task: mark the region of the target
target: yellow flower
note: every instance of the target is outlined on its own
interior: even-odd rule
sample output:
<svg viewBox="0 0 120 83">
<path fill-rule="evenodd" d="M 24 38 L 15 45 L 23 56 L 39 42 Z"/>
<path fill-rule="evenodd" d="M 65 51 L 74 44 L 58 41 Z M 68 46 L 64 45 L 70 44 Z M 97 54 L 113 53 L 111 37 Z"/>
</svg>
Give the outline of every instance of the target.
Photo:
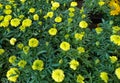
<svg viewBox="0 0 120 83">
<path fill-rule="evenodd" d="M 54 21 L 58 23 L 59 23 L 63 20 L 62 19 L 59 15 L 58 17 L 56 17 Z"/>
<path fill-rule="evenodd" d="M 3 6 L 4 5 L 0 3 L 0 10 Z"/>
<path fill-rule="evenodd" d="M 10 23 L 12 24 L 10 25 L 16 27 L 20 25 L 20 19 L 16 18 L 12 19 Z"/>
<path fill-rule="evenodd" d="M 82 40 L 84 36 L 85 32 L 80 32 L 82 33 L 77 33 L 73 36 L 77 39 L 75 40 Z"/>
<path fill-rule="evenodd" d="M 112 29 L 113 29 L 113 33 L 118 33 L 116 32 L 120 31 L 120 27 L 118 26 L 113 26 Z"/>
<path fill-rule="evenodd" d="M 1 26 L 4 27 L 8 27 L 9 25 L 9 21 L 5 20 L 4 19 L 1 23 Z"/>
<path fill-rule="evenodd" d="M 71 50 L 70 49 L 70 44 L 67 42 L 63 41 L 60 45 L 60 48 L 65 51 Z"/>
<path fill-rule="evenodd" d="M 9 62 L 12 64 L 14 64 L 16 59 L 16 57 L 17 56 L 13 55 L 9 57 Z"/>
<path fill-rule="evenodd" d="M 108 78 L 109 80 L 108 76 L 108 73 L 104 72 L 101 72 L 100 74 L 100 78 L 106 83 L 108 83 Z"/>
<path fill-rule="evenodd" d="M 95 28 L 96 33 L 99 34 L 104 30 L 100 27 L 96 27 L 98 28 Z"/>
<path fill-rule="evenodd" d="M 6 4 L 5 9 L 11 9 L 12 8 L 11 5 L 7 5 Z"/>
<path fill-rule="evenodd" d="M 25 60 L 21 60 L 18 62 L 18 66 L 24 68 L 27 63 Z"/>
<path fill-rule="evenodd" d="M 87 16 L 84 14 L 82 14 L 81 18 L 85 18 Z"/>
<path fill-rule="evenodd" d="M 82 21 L 79 23 L 79 27 L 83 28 L 87 28 L 88 27 L 88 23 L 86 21 Z"/>
<path fill-rule="evenodd" d="M 115 44 L 119 46 L 120 44 L 120 36 L 118 35 L 111 35 L 110 38 L 111 41 Z"/>
<path fill-rule="evenodd" d="M 23 3 L 25 3 L 26 0 L 19 0 Z"/>
<path fill-rule="evenodd" d="M 24 15 L 19 15 L 19 18 L 22 19 L 24 18 Z"/>
<path fill-rule="evenodd" d="M 12 18 L 12 16 L 10 15 L 6 15 L 4 18 L 5 21 L 10 21 Z"/>
<path fill-rule="evenodd" d="M 56 69 L 52 71 L 52 79 L 56 82 L 62 82 L 64 79 L 65 78 L 64 71 L 60 69 Z"/>
<path fill-rule="evenodd" d="M 102 6 L 106 3 L 104 1 L 100 1 L 98 2 L 99 6 Z"/>
<path fill-rule="evenodd" d="M 25 19 L 24 21 L 23 19 L 22 26 L 26 27 L 30 27 L 32 24 L 32 20 L 30 19 Z"/>
<path fill-rule="evenodd" d="M 53 36 L 57 34 L 57 29 L 56 28 L 52 28 L 50 29 L 49 29 L 48 33 Z"/>
<path fill-rule="evenodd" d="M 10 9 L 4 9 L 4 13 L 7 14 L 11 14 L 12 12 L 12 10 Z"/>
<path fill-rule="evenodd" d="M 78 76 L 77 74 L 77 81 L 76 79 L 77 83 L 86 83 L 84 81 L 84 77 L 83 76 L 79 74 Z"/>
<path fill-rule="evenodd" d="M 110 13 L 110 15 L 114 16 L 119 14 L 120 13 L 116 10 L 111 10 Z"/>
<path fill-rule="evenodd" d="M 69 38 L 70 35 L 69 34 L 65 34 L 65 36 L 64 36 L 66 39 Z"/>
<path fill-rule="evenodd" d="M 41 21 L 39 21 L 38 24 L 41 25 L 44 23 Z"/>
<path fill-rule="evenodd" d="M 47 17 L 48 17 L 52 18 L 54 14 L 53 12 L 49 12 L 47 13 Z"/>
<path fill-rule="evenodd" d="M 58 8 L 60 6 L 59 2 L 53 2 L 52 5 L 53 8 Z"/>
<path fill-rule="evenodd" d="M 21 43 L 20 43 L 16 46 L 20 49 L 22 49 L 24 45 Z"/>
<path fill-rule="evenodd" d="M 24 21 L 23 19 L 22 26 L 26 27 L 30 27 L 32 24 L 32 20 L 30 19 L 25 19 Z"/>
<path fill-rule="evenodd" d="M 29 11 L 30 13 L 34 13 L 35 12 L 35 8 L 30 8 Z"/>
<path fill-rule="evenodd" d="M 33 70 L 37 70 L 41 71 L 45 68 L 43 68 L 44 66 L 44 62 L 41 60 L 35 60 L 33 63 L 32 68 Z"/>
<path fill-rule="evenodd" d="M 79 62 L 77 60 L 73 59 L 74 60 L 71 60 L 69 64 L 70 64 L 70 68 L 74 70 L 76 70 L 79 65 Z"/>
<path fill-rule="evenodd" d="M 10 44 L 13 45 L 15 45 L 16 41 L 17 41 L 16 38 L 11 38 L 10 40 Z"/>
<path fill-rule="evenodd" d="M 4 16 L 0 15 L 0 20 L 1 22 L 4 18 Z"/>
<path fill-rule="evenodd" d="M 68 23 L 70 23 L 74 20 L 72 18 L 68 18 Z"/>
<path fill-rule="evenodd" d="M 78 5 L 77 2 L 71 2 L 70 6 L 75 7 Z"/>
<path fill-rule="evenodd" d="M 74 13 L 70 12 L 69 15 L 70 17 L 74 17 Z"/>
<path fill-rule="evenodd" d="M 111 63 L 114 63 L 119 59 L 115 56 L 111 56 L 109 57 L 111 61 Z"/>
<path fill-rule="evenodd" d="M 5 51 L 5 50 L 0 48 L 0 55 L 2 55 Z"/>
<path fill-rule="evenodd" d="M 28 45 L 31 47 L 37 47 L 39 45 L 39 41 L 35 38 L 31 38 L 29 41 Z"/>
<path fill-rule="evenodd" d="M 68 9 L 70 12 L 74 12 L 75 10 L 76 9 L 71 7 Z"/>
<path fill-rule="evenodd" d="M 115 70 L 115 74 L 119 80 L 120 78 L 120 67 Z"/>
<path fill-rule="evenodd" d="M 23 51 L 26 55 L 29 51 L 30 47 L 28 46 L 24 46 L 23 49 Z"/>
<path fill-rule="evenodd" d="M 62 64 L 63 63 L 63 59 L 60 59 L 59 62 L 59 64 Z"/>
<path fill-rule="evenodd" d="M 24 32 L 26 28 L 25 26 L 21 26 L 19 27 L 20 31 L 23 31 Z"/>
<path fill-rule="evenodd" d="M 86 50 L 82 47 L 78 47 L 78 49 L 77 47 L 78 53 L 84 53 L 85 51 Z"/>
<path fill-rule="evenodd" d="M 6 77 L 7 75 L 8 80 L 12 82 L 16 82 L 18 77 L 19 77 L 19 73 L 20 73 L 18 69 L 16 68 L 10 68 L 7 72 Z"/>
<path fill-rule="evenodd" d="M 33 19 L 35 20 L 39 20 L 39 18 L 38 14 L 34 14 L 36 15 L 33 15 Z"/>
</svg>

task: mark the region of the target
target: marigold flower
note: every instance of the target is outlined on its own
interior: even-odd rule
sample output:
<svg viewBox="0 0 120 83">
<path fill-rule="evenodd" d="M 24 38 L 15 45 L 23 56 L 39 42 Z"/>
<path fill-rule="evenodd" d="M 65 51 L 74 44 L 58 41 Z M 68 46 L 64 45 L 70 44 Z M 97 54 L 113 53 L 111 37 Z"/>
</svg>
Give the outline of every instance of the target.
<svg viewBox="0 0 120 83">
<path fill-rule="evenodd" d="M 50 28 L 48 32 L 49 34 L 53 36 L 57 34 L 57 29 L 55 28 Z"/>
<path fill-rule="evenodd" d="M 22 44 L 24 43 L 20 43 L 16 46 L 20 49 L 22 49 L 24 45 Z"/>
<path fill-rule="evenodd" d="M 83 76 L 79 74 L 78 76 L 77 74 L 77 81 L 76 79 L 77 83 L 86 83 L 84 81 L 84 77 Z"/>
<path fill-rule="evenodd" d="M 79 23 L 79 27 L 83 28 L 87 28 L 88 27 L 88 23 L 86 21 L 82 21 Z"/>
<path fill-rule="evenodd" d="M 120 36 L 118 35 L 111 35 L 110 38 L 111 41 L 115 44 L 119 46 L 120 44 Z"/>
<path fill-rule="evenodd" d="M 58 23 L 59 23 L 63 20 L 62 19 L 59 15 L 58 17 L 56 17 L 54 21 Z"/>
<path fill-rule="evenodd" d="M 39 20 L 39 16 L 40 15 L 36 14 L 34 15 L 33 16 L 34 21 L 35 20 Z"/>
<path fill-rule="evenodd" d="M 120 78 L 120 67 L 115 70 L 115 74 L 119 80 Z"/>
<path fill-rule="evenodd" d="M 100 78 L 106 83 L 108 83 L 108 78 L 109 80 L 108 76 L 108 73 L 104 72 L 101 72 L 100 74 Z"/>
<path fill-rule="evenodd" d="M 0 48 L 0 55 L 2 55 L 5 51 L 5 50 Z"/>
<path fill-rule="evenodd" d="M 53 2 L 52 5 L 53 8 L 58 8 L 60 6 L 59 2 Z"/>
<path fill-rule="evenodd" d="M 82 40 L 84 36 L 85 32 L 80 32 L 82 33 L 75 33 L 74 37 L 75 37 L 76 40 Z"/>
<path fill-rule="evenodd" d="M 60 48 L 65 51 L 71 50 L 70 49 L 70 44 L 67 42 L 63 41 L 60 45 Z"/>
<path fill-rule="evenodd" d="M 16 41 L 17 41 L 16 38 L 11 38 L 10 40 L 10 44 L 13 45 L 15 45 Z"/>
<path fill-rule="evenodd" d="M 56 69 L 52 71 L 52 79 L 56 82 L 62 82 L 64 79 L 65 78 L 64 71 L 60 69 Z"/>
<path fill-rule="evenodd" d="M 10 23 L 12 24 L 10 25 L 16 27 L 19 26 L 20 22 L 20 19 L 16 18 L 15 18 L 13 19 L 12 19 Z"/>
<path fill-rule="evenodd" d="M 96 33 L 99 34 L 104 30 L 100 27 L 96 27 L 98 28 L 95 28 Z"/>
<path fill-rule="evenodd" d="M 24 18 L 24 15 L 19 15 L 19 18 L 22 19 Z"/>
<path fill-rule="evenodd" d="M 78 53 L 84 53 L 85 51 L 86 50 L 82 47 L 78 47 L 78 49 L 77 47 Z"/>
<path fill-rule="evenodd" d="M 18 77 L 19 77 L 20 72 L 19 71 L 17 68 L 10 68 L 7 72 L 6 77 L 7 75 L 8 80 L 12 82 L 16 82 Z"/>
<path fill-rule="evenodd" d="M 47 13 L 47 17 L 48 17 L 52 18 L 54 14 L 53 12 L 49 12 Z"/>
<path fill-rule="evenodd" d="M 37 47 L 39 45 L 39 41 L 35 38 L 31 38 L 29 41 L 28 45 L 31 47 Z"/>
<path fill-rule="evenodd" d="M 115 56 L 111 56 L 109 57 L 111 61 L 111 63 L 114 63 L 119 59 Z"/>
<path fill-rule="evenodd" d="M 26 55 L 29 51 L 30 47 L 28 46 L 24 46 L 23 49 L 23 51 Z"/>
<path fill-rule="evenodd" d="M 70 23 L 74 20 L 72 18 L 68 18 L 68 23 Z"/>
<path fill-rule="evenodd" d="M 113 26 L 112 29 L 113 29 L 113 33 L 118 33 L 116 32 L 120 31 L 120 27 L 118 26 Z"/>
<path fill-rule="evenodd" d="M 35 8 L 30 8 L 29 11 L 30 13 L 34 13 L 35 12 Z"/>
<path fill-rule="evenodd" d="M 1 22 L 4 18 L 4 16 L 0 15 L 0 20 Z"/>
<path fill-rule="evenodd" d="M 14 64 L 16 59 L 16 57 L 17 56 L 13 55 L 9 57 L 9 62 L 12 64 Z"/>
<path fill-rule="evenodd" d="M 4 9 L 4 13 L 7 14 L 11 14 L 12 12 L 12 10 L 10 9 Z"/>
<path fill-rule="evenodd" d="M 102 6 L 106 3 L 104 1 L 100 1 L 98 2 L 99 6 Z"/>
<path fill-rule="evenodd" d="M 77 2 L 71 2 L 70 6 L 75 7 L 78 5 Z"/>
<path fill-rule="evenodd" d="M 23 3 L 25 3 L 26 0 L 19 0 Z"/>
<path fill-rule="evenodd" d="M 11 9 L 12 8 L 11 5 L 7 5 L 6 4 L 5 9 Z"/>
<path fill-rule="evenodd" d="M 10 21 L 12 19 L 12 15 L 5 15 L 4 20 L 5 21 Z"/>
<path fill-rule="evenodd" d="M 74 13 L 70 12 L 69 15 L 70 17 L 74 17 Z"/>
<path fill-rule="evenodd" d="M 32 20 L 30 19 L 25 19 L 24 21 L 23 19 L 22 26 L 26 27 L 30 27 L 32 24 Z"/>
<path fill-rule="evenodd" d="M 5 20 L 4 19 L 1 23 L 1 26 L 4 27 L 8 27 L 9 25 L 9 21 Z"/>
<path fill-rule="evenodd" d="M 44 66 L 44 62 L 41 60 L 36 60 L 33 62 L 32 69 L 34 70 L 38 70 L 42 71 L 44 68 L 43 68 Z"/>
<path fill-rule="evenodd" d="M 68 9 L 70 12 L 74 12 L 75 10 L 76 9 L 71 7 Z"/>
<path fill-rule="evenodd" d="M 79 62 L 77 60 L 73 59 L 74 60 L 71 60 L 69 64 L 70 64 L 70 68 L 74 70 L 76 70 L 79 65 Z"/>
<path fill-rule="evenodd" d="M 18 62 L 18 66 L 24 68 L 27 63 L 25 60 L 21 60 Z"/>
</svg>

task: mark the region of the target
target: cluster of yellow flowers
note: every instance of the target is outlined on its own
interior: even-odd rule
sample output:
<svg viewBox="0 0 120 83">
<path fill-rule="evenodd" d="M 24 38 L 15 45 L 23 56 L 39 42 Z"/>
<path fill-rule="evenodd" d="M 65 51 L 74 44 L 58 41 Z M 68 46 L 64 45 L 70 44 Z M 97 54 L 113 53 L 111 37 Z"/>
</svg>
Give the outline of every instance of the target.
<svg viewBox="0 0 120 83">
<path fill-rule="evenodd" d="M 51 0 L 51 7 L 47 12 L 43 13 L 44 14 L 43 17 L 42 17 L 38 14 L 38 9 L 37 11 L 35 7 L 31 7 L 30 9 L 26 10 L 27 12 L 30 16 L 26 17 L 25 15 L 21 14 L 17 16 L 14 16 L 14 10 L 12 9 L 16 8 L 16 4 L 14 4 L 15 0 L 7 0 L 12 4 L 8 5 L 10 4 L 5 5 L 5 8 L 0 2 L 0 9 L 3 9 L 3 15 L 0 15 L 0 28 L 2 28 L 8 30 L 8 32 L 13 29 L 18 29 L 22 32 L 20 33 L 25 33 L 25 30 L 30 28 L 34 29 L 34 24 L 39 26 L 44 24 L 44 21 L 50 20 L 52 24 L 53 25 L 49 24 L 42 32 L 42 29 L 39 31 L 41 35 L 44 30 L 48 33 L 45 33 L 45 35 L 48 34 L 48 37 L 55 38 L 59 34 L 61 34 L 60 28 L 59 28 L 62 24 L 64 28 L 64 26 L 63 22 L 66 22 L 66 26 L 71 26 L 71 22 L 72 23 L 76 13 L 76 8 L 75 8 L 78 4 L 78 3 L 74 1 L 70 3 L 70 6 L 67 11 L 68 12 L 67 23 L 62 14 L 56 14 L 57 10 L 59 10 L 59 7 L 61 7 L 60 3 L 54 0 Z M 89 26 L 89 24 L 86 19 L 85 20 L 86 15 L 84 12 L 84 7 L 82 7 L 79 12 L 81 15 L 81 19 L 77 19 L 78 21 L 76 28 L 80 30 L 76 31 L 70 35 L 69 30 L 66 30 L 64 35 L 64 39 L 62 39 L 55 45 L 59 45 L 57 46 L 56 46 L 59 51 L 67 54 L 67 52 L 71 52 L 71 50 L 75 50 L 75 52 L 79 55 L 86 53 L 87 49 L 84 45 L 81 45 L 82 41 L 87 35 L 86 31 L 85 31 Z M 19 49 L 21 54 L 22 56 L 22 54 L 29 57 L 29 54 L 35 54 L 31 52 L 31 49 L 37 51 L 38 51 L 41 44 L 42 39 L 39 39 L 38 34 L 36 37 L 36 33 L 32 34 L 34 33 L 31 32 L 32 35 L 30 37 L 26 38 L 26 40 L 24 43 L 15 36 L 9 37 L 9 44 L 17 49 Z M 20 59 L 22 58 L 16 55 L 11 55 L 8 60 L 11 65 L 17 67 L 15 68 L 11 68 L 7 71 L 6 75 L 9 81 L 13 82 L 17 82 L 17 78 L 20 76 L 20 72 L 19 68 L 21 69 L 25 69 L 29 64 L 29 62 L 25 59 Z M 51 78 L 56 82 L 63 82 L 66 76 L 66 72 L 61 68 L 58 68 L 54 69 L 53 67 L 51 74 Z M 30 65 L 31 69 L 35 71 L 39 71 L 42 72 L 45 68 L 46 62 L 38 57 L 33 57 L 32 56 L 33 60 Z M 113 31 L 113 35 L 111 35 L 110 40 L 111 41 L 115 44 L 119 46 L 120 46 L 120 37 L 117 33 L 120 31 L 120 27 L 118 26 L 114 26 L 112 27 Z M 119 15 L 120 11 L 119 1 L 117 0 L 111 0 L 109 5 L 110 5 L 111 10 L 110 14 L 114 16 L 115 15 Z M 70 61 L 68 63 L 70 71 L 76 71 L 80 69 L 79 67 L 81 66 L 80 63 L 79 59 L 70 57 Z M 109 77 L 108 73 L 103 71 L 104 72 L 100 72 L 100 78 L 106 83 L 108 83 L 109 79 Z M 79 75 L 77 71 L 76 80 L 76 82 L 79 83 L 85 83 L 85 77 L 80 74 Z M 118 57 L 116 56 L 109 56 L 109 59 L 111 62 L 112 65 L 118 61 Z M 96 34 L 99 35 L 103 32 L 104 29 L 103 28 L 98 26 L 98 27 L 95 28 Z M 117 67 L 115 70 L 115 74 L 119 80 L 120 78 L 120 67 Z M 72 36 L 74 41 L 77 41 L 79 44 L 74 47 L 72 44 L 73 42 L 69 41 L 69 36 L 70 38 L 72 34 Z M 100 7 L 104 5 L 105 4 L 105 0 L 101 0 L 97 3 Z M 0 49 L 0 56 L 4 54 L 6 51 L 6 49 L 3 49 L 1 46 Z M 50 45 L 49 44 L 51 45 L 51 42 L 45 40 L 45 42 L 43 41 L 45 43 L 46 47 Z M 23 4 L 27 1 L 25 0 L 20 0 L 21 4 Z M 63 59 L 59 59 L 59 64 L 61 64 L 63 63 Z M 100 42 L 98 41 L 95 42 L 96 46 L 99 46 Z M 96 59 L 95 64 L 97 64 L 101 61 L 98 59 Z M 44 11 L 43 9 L 39 10 L 40 13 Z M 46 2 L 49 2 L 50 0 L 46 0 Z M 83 42 L 84 44 L 87 40 Z M 42 20 L 43 21 L 39 20 L 42 18 Z M 19 9 L 16 11 L 20 11 Z M 60 51 L 59 49 L 60 47 Z"/>
<path fill-rule="evenodd" d="M 11 82 L 16 82 L 18 77 L 19 77 L 20 72 L 19 71 L 17 68 L 10 68 L 7 72 L 6 77 L 7 75 L 8 80 L 13 81 Z"/>
<path fill-rule="evenodd" d="M 106 83 L 108 83 L 109 77 L 107 72 L 101 72 L 100 74 L 100 78 Z M 115 73 L 115 74 L 119 80 L 120 78 L 120 67 L 118 68 L 116 68 Z"/>
<path fill-rule="evenodd" d="M 120 13 L 120 5 L 118 4 L 120 4 L 119 0 L 111 0 L 109 4 L 110 8 L 111 8 L 110 15 L 114 15 L 112 16 L 119 15 Z"/>
</svg>

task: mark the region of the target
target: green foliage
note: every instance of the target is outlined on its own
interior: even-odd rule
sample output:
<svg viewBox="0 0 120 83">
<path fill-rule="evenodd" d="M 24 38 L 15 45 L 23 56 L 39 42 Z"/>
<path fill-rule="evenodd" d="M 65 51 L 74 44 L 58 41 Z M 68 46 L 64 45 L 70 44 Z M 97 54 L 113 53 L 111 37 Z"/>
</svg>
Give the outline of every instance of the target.
<svg viewBox="0 0 120 83">
<path fill-rule="evenodd" d="M 116 68 L 120 67 L 120 56 L 119 49 L 120 51 L 120 46 L 111 41 L 110 37 L 115 34 L 120 35 L 118 30 L 118 34 L 113 32 L 113 26 L 120 26 L 119 21 L 120 15 L 114 16 L 110 15 L 111 10 L 108 3 L 111 0 L 102 0 L 106 3 L 101 6 L 97 3 L 101 0 L 84 0 L 83 9 L 76 6 L 71 7 L 71 3 L 76 0 L 25 0 L 24 3 L 20 2 L 24 0 L 0 0 L 0 15 L 4 17 L 0 22 L 0 49 L 4 49 L 5 51 L 4 53 L 0 53 L 0 83 L 12 83 L 6 75 L 10 68 L 18 68 L 20 74 L 17 72 L 19 75 L 15 83 L 56 83 L 52 76 L 52 72 L 56 69 L 62 69 L 65 75 L 64 80 L 60 83 L 77 83 L 77 77 L 80 73 L 84 78 L 83 82 L 88 83 L 103 83 L 104 81 L 100 76 L 100 72 L 107 72 L 109 78 L 107 83 L 119 83 L 119 79 L 115 73 Z M 12 13 L 9 15 L 13 18 L 8 21 L 9 25 L 7 27 L 3 27 L 8 24 L 2 24 L 7 14 L 4 12 L 7 5 L 11 6 Z M 38 59 L 42 60 L 44 63 L 44 67 L 42 71 L 38 70 L 35 70 L 32 68 L 33 62 Z M 97 23 L 92 22 L 90 15 L 98 15 L 102 14 L 101 18 L 101 22 Z M 32 22 L 30 27 L 25 27 L 23 31 L 20 27 L 22 26 L 24 27 L 22 22 L 26 19 L 30 19 Z M 36 39 L 40 42 L 36 47 L 32 47 L 29 45 L 31 37 Z M 16 27 L 12 26 L 11 20 L 15 18 L 20 18 L 20 25 Z M 74 63 L 73 65 L 77 68 L 74 71 L 70 66 L 70 61 L 74 59 L 79 62 L 78 68 Z M 70 49 L 66 51 L 63 48 L 67 48 L 67 45 L 62 46 L 62 48 L 60 46 L 63 41 L 70 43 Z M 24 68 L 18 66 L 19 60 L 25 60 L 27 63 Z M 56 28 L 58 32 L 54 35 L 50 35 L 52 34 L 48 31 L 52 28 Z M 51 7 L 54 2 L 59 2 L 60 7 L 53 9 Z M 10 63 L 10 56 L 16 55 L 16 60 Z M 62 18 L 62 22 L 55 22 L 55 18 L 59 16 Z M 116 56 L 117 59 L 113 64 L 110 58 L 112 56 Z M 88 24 L 87 27 L 83 28 L 80 26 L 85 26 L 85 24 L 80 24 L 83 20 Z M 34 15 L 38 14 L 40 20 L 34 20 Z M 52 11 L 54 15 L 51 18 L 47 13 Z M 101 28 L 102 30 L 98 35 L 96 28 Z M 72 16 L 69 8 L 73 8 L 75 11 L 71 12 L 75 15 Z M 78 47 L 83 47 L 85 52 L 78 50 Z M 32 7 L 36 10 L 33 13 L 29 12 Z M 91 24 L 95 24 L 97 27 L 90 27 Z M 80 33 L 79 37 L 75 37 L 76 33 Z M 15 38 L 17 40 L 12 42 L 11 38 Z M 37 43 L 34 41 L 30 43 L 33 45 Z M 19 47 L 18 44 L 23 44 L 23 47 Z M 24 49 L 25 46 L 28 46 L 28 49 Z M 82 33 L 83 37 L 79 39 Z M 23 14 L 23 18 L 21 17 L 19 16 Z M 11 42 L 15 44 L 13 46 Z M 11 3 L 10 1 L 15 1 Z M 3 7 L 1 7 L 2 3 Z M 38 64 L 38 66 L 42 64 Z"/>
</svg>

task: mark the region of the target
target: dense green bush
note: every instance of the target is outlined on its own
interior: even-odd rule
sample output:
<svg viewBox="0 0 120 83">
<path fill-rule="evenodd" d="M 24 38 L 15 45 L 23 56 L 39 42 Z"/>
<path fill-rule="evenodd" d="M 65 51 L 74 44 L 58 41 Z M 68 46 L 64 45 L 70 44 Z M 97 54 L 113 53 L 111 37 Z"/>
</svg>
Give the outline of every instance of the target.
<svg viewBox="0 0 120 83">
<path fill-rule="evenodd" d="M 104 83 L 102 82 L 109 83 L 119 83 L 120 79 L 120 51 L 119 53 L 120 46 L 120 26 L 119 22 L 120 14 L 119 16 L 120 10 L 120 2 L 117 0 L 83 0 L 82 6 L 80 9 L 77 5 L 79 4 L 79 0 L 4 0 L 0 0 L 0 83 L 10 83 L 14 82 L 19 83 L 54 83 L 58 82 L 65 83 Z M 95 17 L 99 15 L 101 17 Z"/>
</svg>

